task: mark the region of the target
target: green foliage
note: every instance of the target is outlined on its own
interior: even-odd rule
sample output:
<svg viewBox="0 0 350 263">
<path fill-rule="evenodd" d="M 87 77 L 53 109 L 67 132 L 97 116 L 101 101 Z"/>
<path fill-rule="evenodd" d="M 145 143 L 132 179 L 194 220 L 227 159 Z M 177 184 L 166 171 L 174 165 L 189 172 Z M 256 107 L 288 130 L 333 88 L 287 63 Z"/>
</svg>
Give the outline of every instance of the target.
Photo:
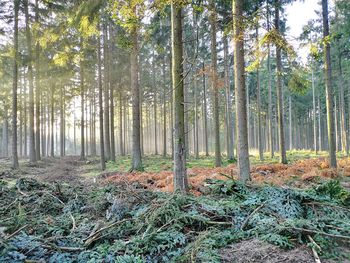
<svg viewBox="0 0 350 263">
<path fill-rule="evenodd" d="M 306 93 L 310 86 L 310 82 L 307 78 L 307 74 L 306 76 L 305 71 L 306 73 L 305 69 L 300 68 L 296 68 L 298 69 L 294 69 L 291 73 L 291 76 L 289 81 L 288 84 L 289 89 L 293 92 L 299 94 L 306 94 Z"/>
<path fill-rule="evenodd" d="M 0 202 L 0 218 L 3 227 L 7 228 L 8 233 L 12 233 L 23 225 L 31 226 L 1 244 L 0 261 L 9 262 L 44 259 L 48 262 L 176 262 L 198 261 L 221 262 L 219 250 L 227 245 L 255 237 L 284 248 L 292 248 L 297 242 L 309 242 L 306 235 L 310 232 L 304 233 L 297 229 L 306 229 L 320 233 L 333 234 L 347 236 L 350 217 L 347 200 L 349 195 L 337 181 L 330 181 L 308 190 L 297 190 L 268 186 L 252 187 L 233 180 L 224 181 L 216 180 L 208 181 L 211 192 L 208 196 L 196 197 L 187 195 L 149 192 L 136 188 L 121 186 L 91 187 L 87 193 L 84 189 L 38 183 L 34 180 L 20 179 L 15 188 L 1 183 L 2 195 Z M 339 259 L 336 255 L 338 240 L 328 236 L 316 235 L 314 237 L 321 246 L 326 255 Z M 93 229 L 102 231 L 96 240 L 84 247 L 85 240 L 94 233 Z M 26 214 L 20 221 L 15 217 L 8 218 L 8 214 Z M 60 247 L 79 248 L 75 251 L 61 251 Z M 118 217 L 106 217 L 106 211 L 117 213 Z M 73 230 L 72 216 L 76 222 Z M 23 194 L 16 196 L 19 189 Z"/>
</svg>

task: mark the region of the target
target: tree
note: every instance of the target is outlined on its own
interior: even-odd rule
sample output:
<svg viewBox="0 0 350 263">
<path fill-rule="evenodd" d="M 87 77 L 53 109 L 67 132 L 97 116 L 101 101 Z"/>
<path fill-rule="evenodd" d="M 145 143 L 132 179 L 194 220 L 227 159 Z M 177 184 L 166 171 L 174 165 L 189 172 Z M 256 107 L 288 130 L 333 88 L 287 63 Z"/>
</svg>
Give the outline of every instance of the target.
<svg viewBox="0 0 350 263">
<path fill-rule="evenodd" d="M 280 162 L 286 165 L 287 161 L 285 144 L 284 125 L 283 101 L 282 86 L 282 66 L 281 51 L 281 47 L 278 43 L 276 46 L 276 84 L 277 96 L 278 118 L 279 139 L 280 155 Z M 279 0 L 275 0 L 275 29 L 279 35 L 280 33 L 280 11 L 279 13 L 280 6 L 280 2 Z"/>
<path fill-rule="evenodd" d="M 19 4 L 19 0 L 14 0 L 14 50 L 15 54 L 14 55 L 13 74 L 13 78 L 12 101 L 12 125 L 13 129 L 12 146 L 12 168 L 14 169 L 18 169 L 19 167 L 18 159 L 17 144 L 17 99 L 18 77 L 18 60 L 19 56 L 18 47 L 18 22 Z"/>
<path fill-rule="evenodd" d="M 328 135 L 329 155 L 330 163 L 330 167 L 335 168 L 337 167 L 336 152 L 335 138 L 334 109 L 333 100 L 332 75 L 331 61 L 330 42 L 330 38 L 328 16 L 328 0 L 322 0 L 322 4 L 323 38 L 324 61 L 325 79 L 326 97 L 327 119 L 328 129 L 327 127 Z"/>
<path fill-rule="evenodd" d="M 184 97 L 183 52 L 182 25 L 182 9 L 181 4 L 172 2 L 171 7 L 171 20 L 172 42 L 172 76 L 173 92 L 174 136 L 174 191 L 187 192 L 188 190 L 188 183 L 186 169 L 185 129 L 184 118 Z"/>
<path fill-rule="evenodd" d="M 100 156 L 101 170 L 105 170 L 106 169 L 104 149 L 104 134 L 103 128 L 104 130 L 103 123 L 103 116 L 104 118 L 103 111 L 103 107 L 102 92 L 103 94 L 102 85 L 102 71 L 101 66 L 102 68 L 101 55 L 101 41 L 100 34 L 98 34 L 97 40 L 98 44 L 97 49 L 98 69 L 98 95 L 99 107 L 99 111 L 100 137 Z"/>
<path fill-rule="evenodd" d="M 32 51 L 32 38 L 30 28 L 30 22 L 28 6 L 28 0 L 24 0 L 24 6 L 26 26 L 26 37 L 28 53 L 28 64 L 29 86 L 29 156 L 30 162 L 37 162 L 36 155 L 35 143 L 34 120 L 34 86 L 33 75 L 32 58 L 33 60 Z"/>
<path fill-rule="evenodd" d="M 219 110 L 219 94 L 217 82 L 217 61 L 216 38 L 216 23 L 217 17 L 215 7 L 215 0 L 210 0 L 209 4 L 210 18 L 209 16 L 210 24 L 211 48 L 211 80 L 213 95 L 213 102 L 214 122 L 215 144 L 215 166 L 220 168 L 221 164 L 220 138 L 220 133 Z"/>
<path fill-rule="evenodd" d="M 239 179 L 244 182 L 250 180 L 250 168 L 248 146 L 248 139 L 247 116 L 246 97 L 245 74 L 244 51 L 244 37 L 243 8 L 243 0 L 233 0 L 233 16 L 234 46 L 234 57 L 235 65 L 234 63 L 235 79 L 236 113 L 237 144 L 237 148 L 238 168 Z"/>
</svg>

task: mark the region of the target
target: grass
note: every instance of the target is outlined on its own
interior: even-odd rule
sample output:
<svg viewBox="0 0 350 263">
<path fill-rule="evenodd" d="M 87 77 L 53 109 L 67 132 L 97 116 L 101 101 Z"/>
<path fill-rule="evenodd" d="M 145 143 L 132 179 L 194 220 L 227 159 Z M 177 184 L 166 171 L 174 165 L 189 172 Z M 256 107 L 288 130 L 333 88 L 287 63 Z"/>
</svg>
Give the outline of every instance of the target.
<svg viewBox="0 0 350 263">
<path fill-rule="evenodd" d="M 160 155 L 145 155 L 142 160 L 145 172 L 151 172 L 172 171 L 173 167 L 173 161 L 170 156 L 164 157 Z M 131 155 L 125 156 L 117 156 L 116 162 L 107 162 L 106 167 L 106 173 L 119 172 L 124 173 L 128 172 L 131 166 Z M 327 157 L 328 153 L 324 151 L 320 152 L 316 155 L 314 151 L 308 150 L 293 150 L 287 152 L 287 158 L 290 164 L 299 160 L 304 159 Z M 212 168 L 214 167 L 215 159 L 214 155 L 206 156 L 202 155 L 197 159 L 191 155 L 187 161 L 187 167 L 190 168 L 197 167 Z M 255 150 L 250 150 L 250 159 L 251 165 L 279 163 L 279 154 L 277 151 L 272 159 L 269 153 L 265 152 L 263 161 L 259 160 L 258 152 Z M 100 174 L 99 164 L 97 164 L 96 158 L 90 158 L 91 163 L 84 166 L 84 171 L 82 171 L 84 176 L 96 176 Z M 226 156 L 222 156 L 222 165 L 227 166 L 232 163 L 227 160 Z M 344 157 L 344 154 L 338 152 L 338 157 Z"/>
</svg>

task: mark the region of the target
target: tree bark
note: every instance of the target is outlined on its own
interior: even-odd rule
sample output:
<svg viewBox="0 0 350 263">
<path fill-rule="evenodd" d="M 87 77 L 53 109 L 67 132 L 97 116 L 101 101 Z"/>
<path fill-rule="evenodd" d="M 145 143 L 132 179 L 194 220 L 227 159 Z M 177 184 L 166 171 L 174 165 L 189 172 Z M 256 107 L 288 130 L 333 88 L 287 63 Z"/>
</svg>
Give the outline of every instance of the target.
<svg viewBox="0 0 350 263">
<path fill-rule="evenodd" d="M 330 167 L 335 168 L 337 167 L 336 152 L 335 138 L 334 131 L 335 133 L 334 114 L 333 94 L 332 81 L 332 76 L 331 59 L 329 37 L 329 33 L 328 10 L 328 0 L 322 0 L 322 8 L 323 26 L 324 48 L 325 77 L 326 95 L 327 119 L 328 129 L 327 127 L 328 134 L 329 156 L 330 163 Z"/>
<path fill-rule="evenodd" d="M 244 52 L 244 28 L 242 27 L 243 23 L 243 0 L 233 0 L 233 12 L 234 46 L 234 55 L 235 83 L 236 109 L 237 141 L 237 146 L 238 168 L 239 179 L 244 182 L 250 180 L 250 169 L 248 145 L 247 111 L 246 98 L 245 73 Z"/>
<path fill-rule="evenodd" d="M 226 36 L 225 36 L 223 40 L 224 44 L 224 61 L 225 73 L 224 71 L 225 77 L 226 96 L 227 100 L 226 102 L 227 112 L 227 128 L 228 146 L 227 144 L 228 149 L 227 152 L 228 156 L 227 156 L 229 161 L 233 161 L 234 159 L 234 146 L 233 137 L 234 133 L 232 105 L 232 99 L 231 101 L 232 96 L 230 84 L 229 74 L 228 51 L 228 40 Z"/>
<path fill-rule="evenodd" d="M 277 95 L 278 117 L 279 139 L 280 161 L 281 163 L 286 164 L 287 162 L 286 151 L 285 146 L 284 123 L 283 103 L 282 84 L 282 70 L 281 51 L 281 47 L 278 45 L 276 45 L 276 73 L 277 77 L 276 84 Z M 280 23 L 280 18 L 279 14 L 280 2 L 279 0 L 275 0 L 275 28 L 279 33 Z"/>
<path fill-rule="evenodd" d="M 83 58 L 81 58 L 80 63 L 80 86 L 81 104 L 81 151 L 80 156 L 81 160 L 84 160 L 85 158 L 85 140 L 84 127 L 85 123 L 84 118 L 84 104 L 85 106 L 84 99 L 85 94 L 84 89 L 85 89 L 84 84 L 84 75 L 83 62 Z M 80 43 L 81 52 L 83 52 L 83 41 L 81 38 Z"/>
<path fill-rule="evenodd" d="M 109 51 L 107 26 L 107 22 L 103 22 L 103 47 L 104 61 L 103 59 L 104 65 L 104 130 L 105 156 L 107 160 L 111 159 L 110 127 L 110 123 L 109 118 L 110 120 L 109 111 L 110 111 L 109 106 L 110 92 L 109 65 Z"/>
<path fill-rule="evenodd" d="M 18 169 L 19 167 L 18 159 L 17 144 L 17 100 L 18 78 L 18 60 L 19 56 L 18 47 L 18 20 L 19 6 L 19 2 L 18 0 L 14 0 L 14 50 L 15 54 L 14 55 L 13 76 L 12 99 L 12 128 L 13 132 L 12 143 L 12 168 L 14 169 Z"/>
<path fill-rule="evenodd" d="M 188 182 L 186 168 L 185 130 L 184 105 L 184 91 L 183 58 L 183 50 L 182 27 L 182 9 L 179 5 L 172 2 L 171 7 L 171 18 L 172 40 L 172 72 L 174 114 L 174 191 L 187 192 L 188 190 Z"/>
<path fill-rule="evenodd" d="M 206 79 L 204 71 L 205 71 L 205 66 L 203 61 L 203 105 L 204 109 L 203 111 L 204 119 L 203 117 L 204 123 L 204 136 L 205 154 L 207 156 L 209 156 L 208 141 L 208 129 L 207 110 L 207 94 L 206 83 Z"/>
<path fill-rule="evenodd" d="M 102 72 L 101 51 L 101 38 L 99 33 L 98 35 L 98 40 L 97 38 L 98 45 L 97 49 L 98 69 L 98 91 L 99 111 L 99 126 L 100 152 L 100 161 L 101 169 L 103 172 L 106 168 L 105 160 L 104 139 L 104 124 L 103 117 L 104 119 L 103 110 L 103 97 L 102 76 Z"/>
<path fill-rule="evenodd" d="M 318 151 L 317 134 L 317 123 L 316 106 L 315 89 L 315 87 L 314 72 L 312 68 L 312 87 L 313 105 L 313 144 L 315 153 L 317 156 Z"/>
<path fill-rule="evenodd" d="M 36 160 L 40 160 L 41 156 L 41 152 L 40 125 L 40 98 L 41 94 L 40 85 L 40 50 L 39 41 L 36 41 L 35 60 L 35 114 L 35 126 L 36 124 L 35 133 L 35 142 L 36 156 Z M 39 9 L 38 0 L 35 0 L 35 22 L 38 26 L 39 24 Z M 38 33 L 39 35 L 38 29 L 36 33 L 36 35 L 37 40 L 39 38 Z"/>
<path fill-rule="evenodd" d="M 132 126 L 132 166 L 131 171 L 138 171 L 143 170 L 141 155 L 140 134 L 140 95 L 139 84 L 139 80 L 138 57 L 138 30 L 136 26 L 133 26 L 131 35 L 132 41 L 132 49 L 130 55 L 130 64 L 131 82 L 132 104 L 132 115 L 133 119 Z M 133 11 L 136 15 L 136 6 Z"/>
<path fill-rule="evenodd" d="M 34 90 L 33 85 L 34 87 L 33 79 L 33 75 L 32 58 L 33 60 L 32 51 L 32 38 L 30 30 L 30 26 L 28 6 L 28 0 L 24 0 L 25 19 L 26 27 L 26 37 L 28 53 L 28 67 L 29 89 L 29 158 L 32 163 L 37 161 L 36 158 L 35 140 L 34 123 Z"/>
<path fill-rule="evenodd" d="M 213 104 L 214 122 L 215 144 L 215 166 L 220 168 L 221 164 L 220 138 L 220 131 L 219 108 L 219 94 L 217 82 L 217 61 L 216 38 L 216 23 L 217 17 L 215 4 L 215 0 L 209 0 L 209 7 L 210 13 L 209 17 L 210 25 L 211 47 L 211 81 L 213 94 L 214 98 L 213 99 L 214 103 Z"/>
<path fill-rule="evenodd" d="M 263 141 L 262 133 L 261 114 L 261 105 L 260 78 L 260 71 L 259 67 L 261 66 L 258 66 L 256 74 L 257 74 L 257 109 L 258 127 L 258 140 L 259 158 L 261 162 L 264 159 L 263 154 L 263 145 L 262 141 Z M 259 46 L 259 39 L 258 41 L 259 34 L 259 30 L 257 25 L 256 30 L 256 38 L 257 46 Z"/>
</svg>

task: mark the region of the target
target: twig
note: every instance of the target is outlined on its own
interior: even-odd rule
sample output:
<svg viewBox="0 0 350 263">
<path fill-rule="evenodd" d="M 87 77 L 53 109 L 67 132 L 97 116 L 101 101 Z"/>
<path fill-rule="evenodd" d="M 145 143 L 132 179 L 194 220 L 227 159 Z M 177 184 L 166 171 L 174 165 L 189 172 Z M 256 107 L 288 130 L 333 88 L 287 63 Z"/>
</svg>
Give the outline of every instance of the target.
<svg viewBox="0 0 350 263">
<path fill-rule="evenodd" d="M 336 238 L 350 240 L 350 236 L 346 236 L 334 234 L 331 234 L 319 231 L 306 229 L 302 228 L 294 227 L 286 227 L 288 228 L 296 230 L 307 233 L 310 233 L 322 235 Z"/>
<path fill-rule="evenodd" d="M 129 221 L 133 219 L 124 219 L 119 221 L 118 221 L 111 224 L 105 227 L 100 228 L 100 229 L 95 232 L 90 234 L 90 235 L 86 240 L 84 243 L 84 246 L 88 246 L 96 240 L 98 239 L 98 235 L 105 230 L 106 230 L 115 226 L 119 224 Z"/>
<path fill-rule="evenodd" d="M 310 235 L 307 235 L 308 238 L 313 245 L 314 245 L 320 252 L 321 250 L 320 246 L 316 243 Z"/>
<path fill-rule="evenodd" d="M 62 247 L 52 244 L 43 244 L 42 247 L 45 248 L 55 249 L 63 251 L 72 252 L 76 252 L 84 250 L 84 248 L 76 247 Z"/>
<path fill-rule="evenodd" d="M 8 236 L 4 238 L 6 239 L 4 240 L 7 240 L 13 237 L 28 226 L 29 225 L 25 225 L 21 227 L 17 230 Z"/>
<path fill-rule="evenodd" d="M 258 207 L 250 214 L 249 214 L 243 222 L 240 228 L 242 231 L 252 216 L 256 213 L 265 205 L 266 201 L 263 203 Z"/>
<path fill-rule="evenodd" d="M 320 250 L 321 250 L 317 243 L 311 238 L 312 237 L 308 235 L 307 238 L 308 236 L 308 238 L 314 246 L 311 246 L 311 247 L 315 261 L 317 263 L 321 263 L 321 261 L 315 248 L 316 247 Z"/>
</svg>

